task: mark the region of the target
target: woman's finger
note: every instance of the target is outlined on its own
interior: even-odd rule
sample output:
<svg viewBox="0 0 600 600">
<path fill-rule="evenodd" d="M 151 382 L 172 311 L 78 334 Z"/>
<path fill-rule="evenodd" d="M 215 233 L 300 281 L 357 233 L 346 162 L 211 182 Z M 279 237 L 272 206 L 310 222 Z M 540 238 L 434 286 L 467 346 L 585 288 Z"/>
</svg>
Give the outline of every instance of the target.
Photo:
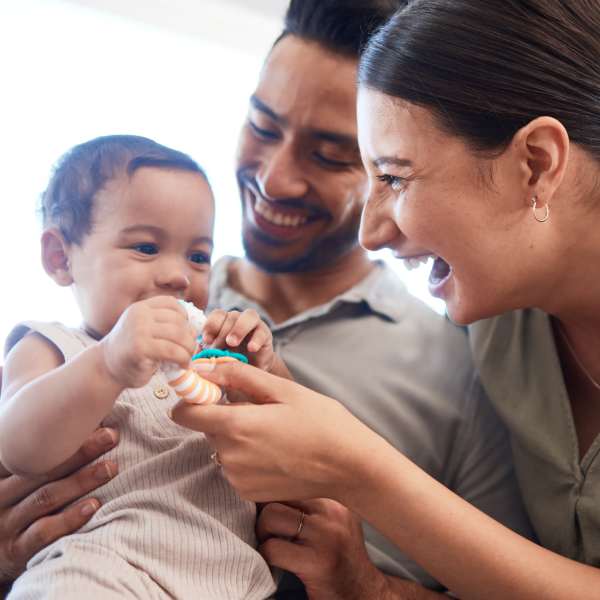
<svg viewBox="0 0 600 600">
<path fill-rule="evenodd" d="M 197 405 L 181 400 L 173 406 L 169 414 L 172 420 L 181 426 L 196 431 L 202 432 L 207 435 L 217 435 L 225 430 L 230 424 L 232 415 L 231 411 L 235 409 L 230 405 Z M 216 447 L 215 443 L 212 447 Z"/>
<path fill-rule="evenodd" d="M 203 377 L 222 387 L 238 390 L 248 396 L 250 401 L 256 404 L 269 404 L 282 402 L 296 392 L 305 388 L 291 381 L 268 373 L 255 367 L 237 361 L 224 363 L 207 363 L 199 366 L 195 369 Z"/>
</svg>

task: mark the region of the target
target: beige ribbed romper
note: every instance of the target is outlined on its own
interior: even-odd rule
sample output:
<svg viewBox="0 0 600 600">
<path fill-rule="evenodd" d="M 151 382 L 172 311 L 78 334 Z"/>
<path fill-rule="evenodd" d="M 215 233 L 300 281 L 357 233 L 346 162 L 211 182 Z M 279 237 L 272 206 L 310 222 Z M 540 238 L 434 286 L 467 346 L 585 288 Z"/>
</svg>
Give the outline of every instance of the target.
<svg viewBox="0 0 600 600">
<path fill-rule="evenodd" d="M 75 533 L 53 543 L 31 559 L 24 574 L 16 582 L 9 596 L 10 600 L 49 599 L 66 600 L 128 598 L 161 599 L 167 598 L 212 600 L 237 599 L 264 599 L 274 594 L 275 584 L 267 564 L 255 549 L 255 504 L 240 499 L 210 458 L 211 449 L 204 435 L 182 428 L 169 419 L 167 411 L 177 400 L 162 374 L 158 371 L 146 387 L 124 390 L 102 424 L 120 430 L 120 444 L 102 458 L 117 461 L 120 474 L 92 494 L 103 504 L 90 521 Z M 56 323 L 27 322 L 14 329 L 7 341 L 7 352 L 30 330 L 36 331 L 57 346 L 67 361 L 83 349 L 97 342 L 84 333 Z M 39 441 L 41 446 L 53 443 L 48 439 Z"/>
</svg>

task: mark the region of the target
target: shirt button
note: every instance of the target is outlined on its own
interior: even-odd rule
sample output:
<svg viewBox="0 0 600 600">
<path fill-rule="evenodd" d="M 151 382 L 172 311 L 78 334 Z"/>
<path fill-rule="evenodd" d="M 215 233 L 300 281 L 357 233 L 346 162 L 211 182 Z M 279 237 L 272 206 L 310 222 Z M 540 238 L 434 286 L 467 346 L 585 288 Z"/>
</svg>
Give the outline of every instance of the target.
<svg viewBox="0 0 600 600">
<path fill-rule="evenodd" d="M 163 386 L 158 386 L 160 387 L 155 388 L 153 392 L 155 397 L 158 399 L 164 399 L 168 397 L 169 395 L 169 391 L 167 387 Z"/>
</svg>

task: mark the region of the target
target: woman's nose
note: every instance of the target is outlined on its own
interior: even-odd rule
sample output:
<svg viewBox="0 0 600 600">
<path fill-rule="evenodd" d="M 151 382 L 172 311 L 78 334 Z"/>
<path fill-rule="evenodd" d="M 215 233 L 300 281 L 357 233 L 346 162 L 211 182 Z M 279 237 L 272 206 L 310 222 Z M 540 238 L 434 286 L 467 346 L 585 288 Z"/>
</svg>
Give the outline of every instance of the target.
<svg viewBox="0 0 600 600">
<path fill-rule="evenodd" d="M 386 202 L 381 199 L 374 199 L 370 194 L 363 208 L 359 233 L 359 239 L 360 243 L 365 249 L 373 251 L 379 250 L 386 247 L 394 247 L 394 243 L 398 238 L 402 236 L 401 232 L 393 219 Z"/>
</svg>

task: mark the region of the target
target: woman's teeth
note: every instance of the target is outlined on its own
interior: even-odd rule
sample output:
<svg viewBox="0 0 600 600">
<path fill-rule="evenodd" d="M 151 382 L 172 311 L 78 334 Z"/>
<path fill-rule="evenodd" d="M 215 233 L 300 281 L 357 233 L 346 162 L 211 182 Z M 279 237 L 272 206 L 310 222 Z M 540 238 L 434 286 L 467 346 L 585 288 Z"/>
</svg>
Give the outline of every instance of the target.
<svg viewBox="0 0 600 600">
<path fill-rule="evenodd" d="M 254 210 L 259 214 L 267 221 L 278 226 L 289 227 L 298 227 L 305 224 L 308 221 L 306 217 L 295 215 L 295 216 L 286 214 L 272 209 L 264 200 L 257 199 L 255 203 Z"/>
<path fill-rule="evenodd" d="M 420 265 L 425 264 L 431 259 L 435 259 L 434 255 L 422 255 L 424 256 L 404 258 L 403 260 L 404 266 L 409 270 L 417 269 Z"/>
</svg>

